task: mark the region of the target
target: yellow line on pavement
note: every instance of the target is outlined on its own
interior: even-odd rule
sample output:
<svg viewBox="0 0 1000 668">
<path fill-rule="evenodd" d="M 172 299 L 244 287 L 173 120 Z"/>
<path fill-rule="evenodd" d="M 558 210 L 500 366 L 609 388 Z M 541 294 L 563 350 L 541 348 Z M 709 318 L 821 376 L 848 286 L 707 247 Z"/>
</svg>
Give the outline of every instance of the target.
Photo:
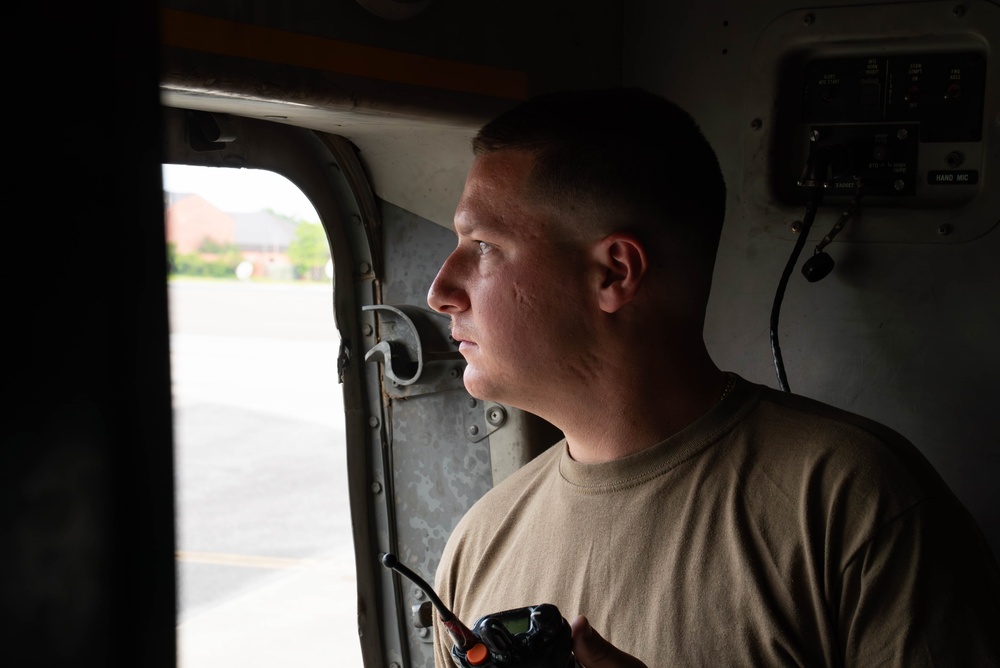
<svg viewBox="0 0 1000 668">
<path fill-rule="evenodd" d="M 296 568 L 311 564 L 312 560 L 306 559 L 257 556 L 207 552 L 177 551 L 175 555 L 176 561 L 181 562 L 273 569 Z"/>
</svg>

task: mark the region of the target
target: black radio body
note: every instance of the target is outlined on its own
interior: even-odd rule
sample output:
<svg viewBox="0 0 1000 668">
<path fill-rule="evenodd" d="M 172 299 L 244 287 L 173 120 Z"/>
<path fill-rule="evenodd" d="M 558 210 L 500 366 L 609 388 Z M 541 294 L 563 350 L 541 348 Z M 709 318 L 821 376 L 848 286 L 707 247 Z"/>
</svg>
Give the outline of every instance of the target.
<svg viewBox="0 0 1000 668">
<path fill-rule="evenodd" d="M 472 628 L 472 634 L 478 638 L 478 643 L 464 650 L 456 643 L 452 649 L 452 655 L 461 668 L 573 668 L 576 664 L 572 654 L 572 638 L 570 626 L 553 604 L 542 604 L 488 615 L 479 619 Z"/>
<path fill-rule="evenodd" d="M 382 564 L 403 576 L 418 586 L 429 598 L 439 613 L 439 620 L 448 630 L 453 640 L 452 655 L 459 668 L 573 668 L 577 665 L 572 653 L 572 630 L 555 605 L 546 603 L 482 616 L 470 630 L 446 607 L 433 589 L 414 572 L 401 564 L 392 553 L 382 555 Z"/>
</svg>

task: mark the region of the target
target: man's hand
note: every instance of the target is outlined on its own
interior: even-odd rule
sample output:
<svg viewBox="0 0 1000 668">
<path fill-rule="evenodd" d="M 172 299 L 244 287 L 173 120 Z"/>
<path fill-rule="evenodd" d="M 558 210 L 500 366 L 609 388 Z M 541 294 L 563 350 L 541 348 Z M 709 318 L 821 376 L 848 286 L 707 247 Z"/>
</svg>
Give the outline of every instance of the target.
<svg viewBox="0 0 1000 668">
<path fill-rule="evenodd" d="M 584 668 L 648 668 L 643 662 L 615 647 L 592 628 L 585 616 L 581 615 L 574 619 L 571 624 L 573 643 L 573 650 L 577 663 Z"/>
</svg>

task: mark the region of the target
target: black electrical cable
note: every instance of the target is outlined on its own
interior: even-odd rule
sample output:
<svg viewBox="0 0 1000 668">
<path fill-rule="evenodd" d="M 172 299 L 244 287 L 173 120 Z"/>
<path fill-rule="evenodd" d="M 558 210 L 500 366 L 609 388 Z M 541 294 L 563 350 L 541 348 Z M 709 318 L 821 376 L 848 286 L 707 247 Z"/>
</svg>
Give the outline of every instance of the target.
<svg viewBox="0 0 1000 668">
<path fill-rule="evenodd" d="M 780 279 L 773 303 L 770 320 L 770 341 L 774 365 L 776 371 L 780 389 L 789 393 L 789 388 L 782 358 L 778 334 L 778 326 L 781 303 L 783 299 L 787 283 L 800 255 L 822 199 L 822 186 L 810 188 L 810 193 L 798 238 Z"/>
<path fill-rule="evenodd" d="M 462 650 L 466 650 L 479 642 L 479 638 L 460 621 L 447 607 L 428 583 L 414 572 L 399 562 L 398 558 L 393 553 L 384 553 L 381 558 L 382 564 L 386 567 L 395 571 L 409 580 L 425 593 L 438 611 L 440 620 L 446 628 L 457 646 Z"/>
</svg>

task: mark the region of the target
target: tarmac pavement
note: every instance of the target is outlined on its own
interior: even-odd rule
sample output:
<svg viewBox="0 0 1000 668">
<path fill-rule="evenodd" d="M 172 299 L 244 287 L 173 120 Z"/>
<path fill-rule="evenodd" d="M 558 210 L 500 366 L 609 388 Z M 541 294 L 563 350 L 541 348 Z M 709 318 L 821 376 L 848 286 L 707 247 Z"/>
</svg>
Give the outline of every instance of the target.
<svg viewBox="0 0 1000 668">
<path fill-rule="evenodd" d="M 243 668 L 363 668 L 357 632 L 357 617 L 350 612 L 356 605 L 356 579 L 342 574 L 341 559 L 328 559 L 300 567 L 250 592 L 199 612 L 178 626 L 178 668 L 238 667 Z"/>
<path fill-rule="evenodd" d="M 179 611 L 177 632 L 179 668 L 363 668 L 356 615 L 356 581 L 346 489 L 346 461 L 341 388 L 335 379 L 338 339 L 330 311 L 331 287 L 184 283 L 171 285 L 171 352 L 175 423 L 175 468 L 177 476 Z"/>
</svg>

